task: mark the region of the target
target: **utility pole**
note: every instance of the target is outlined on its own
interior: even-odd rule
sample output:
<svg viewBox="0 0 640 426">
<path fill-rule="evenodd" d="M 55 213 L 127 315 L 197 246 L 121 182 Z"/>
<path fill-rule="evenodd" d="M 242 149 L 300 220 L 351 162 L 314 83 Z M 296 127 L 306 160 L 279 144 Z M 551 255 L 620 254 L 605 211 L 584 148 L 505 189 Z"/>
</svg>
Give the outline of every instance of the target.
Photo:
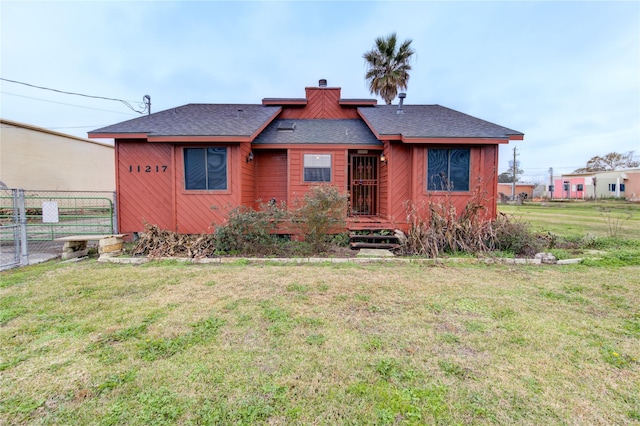
<svg viewBox="0 0 640 426">
<path fill-rule="evenodd" d="M 549 169 L 549 176 L 550 182 L 549 186 L 550 198 L 552 201 L 553 197 L 554 186 L 553 181 L 553 169 L 551 166 Z"/>
<path fill-rule="evenodd" d="M 512 200 L 515 200 L 516 190 L 516 180 L 517 164 L 516 160 L 517 154 L 517 147 L 514 146 L 513 152 L 513 156 L 512 187 Z"/>
</svg>

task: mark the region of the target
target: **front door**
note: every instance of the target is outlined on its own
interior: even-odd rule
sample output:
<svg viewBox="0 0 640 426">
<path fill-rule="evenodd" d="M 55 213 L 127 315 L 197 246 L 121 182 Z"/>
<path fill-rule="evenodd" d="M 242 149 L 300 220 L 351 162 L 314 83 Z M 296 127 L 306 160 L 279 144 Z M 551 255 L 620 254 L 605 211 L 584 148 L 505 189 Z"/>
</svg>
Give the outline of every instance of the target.
<svg viewBox="0 0 640 426">
<path fill-rule="evenodd" d="M 349 174 L 350 210 L 351 216 L 377 216 L 379 204 L 378 199 L 379 195 L 378 186 L 378 171 L 379 157 L 374 154 L 361 155 L 352 154 L 350 160 Z"/>
</svg>

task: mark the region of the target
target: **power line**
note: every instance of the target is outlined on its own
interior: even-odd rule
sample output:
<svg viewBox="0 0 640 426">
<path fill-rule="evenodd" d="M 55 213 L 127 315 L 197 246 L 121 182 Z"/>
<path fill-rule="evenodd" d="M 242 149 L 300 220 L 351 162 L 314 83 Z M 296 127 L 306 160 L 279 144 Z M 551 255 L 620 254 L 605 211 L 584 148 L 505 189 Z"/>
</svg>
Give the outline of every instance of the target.
<svg viewBox="0 0 640 426">
<path fill-rule="evenodd" d="M 115 111 L 97 108 L 89 107 L 78 105 L 60 102 L 54 101 L 38 98 L 21 95 L 16 94 L 2 91 L 0 91 L 2 94 L 14 96 L 29 99 L 58 104 L 70 106 L 79 108 L 95 110 L 114 113 L 121 114 L 130 115 L 130 113 L 119 111 Z"/>
<path fill-rule="evenodd" d="M 146 112 L 150 113 L 150 95 L 145 95 L 141 103 L 146 107 L 141 111 L 137 110 L 131 106 L 129 102 L 120 99 L 97 96 L 73 92 L 69 92 L 35 85 L 23 82 L 8 79 L 0 77 L 0 80 L 6 81 L 12 83 L 19 84 L 39 89 L 51 91 L 64 94 L 79 96 L 90 98 L 100 99 L 120 102 L 122 103 L 135 112 L 142 114 Z"/>
</svg>

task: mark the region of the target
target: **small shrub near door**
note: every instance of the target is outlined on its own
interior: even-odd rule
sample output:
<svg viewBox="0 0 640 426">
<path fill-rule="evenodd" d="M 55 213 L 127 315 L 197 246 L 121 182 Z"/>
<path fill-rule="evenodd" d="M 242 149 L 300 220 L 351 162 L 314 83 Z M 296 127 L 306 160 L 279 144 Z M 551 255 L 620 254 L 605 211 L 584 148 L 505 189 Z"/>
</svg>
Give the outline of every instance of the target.
<svg viewBox="0 0 640 426">
<path fill-rule="evenodd" d="M 305 195 L 300 206 L 294 212 L 294 220 L 299 226 L 306 242 L 310 245 L 312 252 L 319 253 L 325 251 L 331 243 L 332 239 L 332 234 L 337 234 L 345 226 L 348 202 L 348 198 L 346 194 L 341 192 L 334 186 L 325 184 L 321 185 L 313 186 Z"/>
</svg>

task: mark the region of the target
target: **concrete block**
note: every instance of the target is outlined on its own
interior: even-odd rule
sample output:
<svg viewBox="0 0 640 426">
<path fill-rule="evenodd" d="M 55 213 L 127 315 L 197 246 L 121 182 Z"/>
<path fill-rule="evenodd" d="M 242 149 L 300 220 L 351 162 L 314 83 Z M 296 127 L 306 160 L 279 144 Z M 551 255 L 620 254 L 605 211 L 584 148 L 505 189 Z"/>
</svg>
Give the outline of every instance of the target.
<svg viewBox="0 0 640 426">
<path fill-rule="evenodd" d="M 87 241 L 67 241 L 66 243 L 65 241 L 63 248 L 72 248 L 76 250 L 83 249 L 87 247 Z"/>
<path fill-rule="evenodd" d="M 557 263 L 559 265 L 578 264 L 581 263 L 583 259 L 581 258 L 576 258 L 574 259 L 570 259 L 558 260 Z"/>
<path fill-rule="evenodd" d="M 63 252 L 61 256 L 62 260 L 67 260 L 75 258 L 88 256 L 88 251 L 89 250 L 86 249 L 82 250 L 77 250 L 72 252 L 68 252 L 68 253 Z"/>
<path fill-rule="evenodd" d="M 123 244 L 121 243 L 117 243 L 119 244 L 106 245 L 104 246 L 100 245 L 99 248 L 99 252 L 100 254 L 107 253 L 121 253 L 123 248 Z"/>
<path fill-rule="evenodd" d="M 535 259 L 540 259 L 541 263 L 544 264 L 555 264 L 557 260 L 555 256 L 551 253 L 543 252 L 535 254 Z"/>
<path fill-rule="evenodd" d="M 122 245 L 124 240 L 120 237 L 106 237 L 108 238 L 103 238 L 99 240 L 99 245 L 100 247 L 114 245 L 118 244 Z"/>
<path fill-rule="evenodd" d="M 358 254 L 355 256 L 360 257 L 371 257 L 375 258 L 384 257 L 394 257 L 394 255 L 390 250 L 384 249 L 370 249 L 364 248 L 359 250 Z"/>
</svg>

